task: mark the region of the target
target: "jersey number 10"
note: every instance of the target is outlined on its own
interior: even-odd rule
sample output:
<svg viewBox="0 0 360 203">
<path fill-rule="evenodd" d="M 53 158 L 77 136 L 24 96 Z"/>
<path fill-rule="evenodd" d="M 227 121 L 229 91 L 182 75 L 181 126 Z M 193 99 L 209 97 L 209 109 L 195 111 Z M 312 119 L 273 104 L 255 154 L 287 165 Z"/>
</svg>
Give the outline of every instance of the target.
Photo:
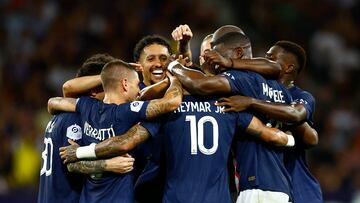
<svg viewBox="0 0 360 203">
<path fill-rule="evenodd" d="M 190 122 L 191 148 L 191 154 L 195 155 L 199 152 L 198 151 L 199 148 L 200 152 L 206 155 L 211 155 L 215 153 L 217 151 L 218 147 L 219 133 L 218 129 L 218 124 L 215 118 L 211 116 L 206 116 L 202 117 L 197 121 L 195 115 L 188 115 L 185 120 Z M 213 141 L 213 146 L 210 148 L 206 148 L 204 145 L 204 125 L 207 121 L 208 122 L 212 124 L 213 136 L 212 135 Z"/>
</svg>

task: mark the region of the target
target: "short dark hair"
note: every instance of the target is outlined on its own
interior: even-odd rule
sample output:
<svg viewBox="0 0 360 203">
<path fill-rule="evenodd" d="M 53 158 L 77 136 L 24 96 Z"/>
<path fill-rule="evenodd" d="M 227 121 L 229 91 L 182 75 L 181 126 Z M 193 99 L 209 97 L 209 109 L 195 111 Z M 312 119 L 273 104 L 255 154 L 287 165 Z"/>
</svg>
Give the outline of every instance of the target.
<svg viewBox="0 0 360 203">
<path fill-rule="evenodd" d="M 251 46 L 250 39 L 245 35 L 239 32 L 229 32 L 215 40 L 216 41 L 213 41 L 211 45 L 214 46 L 218 44 L 225 43 L 223 44 L 227 47 L 234 47 L 232 48 L 238 47 Z"/>
<path fill-rule="evenodd" d="M 153 44 L 157 44 L 165 46 L 168 50 L 170 54 L 172 53 L 171 50 L 170 44 L 164 37 L 157 35 L 149 35 L 144 37 L 135 45 L 135 46 L 133 54 L 133 58 L 135 62 L 139 61 L 141 53 L 142 53 L 144 48 L 148 46 Z"/>
<path fill-rule="evenodd" d="M 107 88 L 115 87 L 117 84 L 115 83 L 124 78 L 128 78 L 130 72 L 136 72 L 135 70 L 130 64 L 119 59 L 117 59 L 111 61 L 104 66 L 101 72 L 101 78 L 104 90 Z"/>
<path fill-rule="evenodd" d="M 297 61 L 299 67 L 297 68 L 297 72 L 298 74 L 305 68 L 306 64 L 306 60 L 307 60 L 305 51 L 300 45 L 290 41 L 282 40 L 277 42 L 276 42 L 275 46 L 278 46 L 285 50 L 285 51 L 290 53 L 294 55 Z"/>
<path fill-rule="evenodd" d="M 76 77 L 88 76 L 95 75 L 99 75 L 101 72 L 105 64 L 114 60 L 116 59 L 110 55 L 106 53 L 100 53 L 102 54 L 97 54 L 93 55 L 86 60 L 78 71 L 76 75 Z"/>
</svg>

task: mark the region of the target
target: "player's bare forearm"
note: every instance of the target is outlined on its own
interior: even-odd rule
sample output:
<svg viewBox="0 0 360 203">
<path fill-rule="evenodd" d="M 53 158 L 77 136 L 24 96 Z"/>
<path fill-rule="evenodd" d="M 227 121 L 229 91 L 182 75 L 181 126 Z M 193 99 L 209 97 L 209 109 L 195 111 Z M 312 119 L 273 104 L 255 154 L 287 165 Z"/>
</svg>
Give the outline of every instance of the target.
<svg viewBox="0 0 360 203">
<path fill-rule="evenodd" d="M 281 65 L 273 61 L 269 60 L 265 58 L 253 58 L 251 59 L 233 59 L 233 68 L 235 69 L 244 70 L 248 70 L 256 72 L 262 75 L 267 76 L 274 78 L 278 78 L 281 70 Z"/>
<path fill-rule="evenodd" d="M 125 134 L 118 136 L 113 137 L 102 142 L 97 144 L 95 148 L 95 153 L 98 158 L 107 158 L 125 154 L 126 153 L 131 150 L 136 146 L 144 141 L 150 137 L 149 133 L 145 128 L 138 124 L 128 130 Z"/>
<path fill-rule="evenodd" d="M 76 99 L 72 98 L 55 97 L 48 99 L 48 112 L 51 114 L 55 114 L 62 111 L 73 112 L 75 112 L 76 104 Z"/>
<path fill-rule="evenodd" d="M 272 103 L 261 100 L 253 99 L 251 104 L 249 108 L 258 112 L 261 112 L 274 119 L 280 121 L 288 123 L 299 123 L 305 120 L 306 118 L 306 110 L 302 104 L 296 104 L 292 105 L 277 103 Z"/>
<path fill-rule="evenodd" d="M 296 139 L 300 141 L 300 142 L 305 148 L 309 148 L 314 147 L 318 144 L 318 135 L 317 131 L 313 128 L 306 122 L 296 126 L 290 126 L 290 130 L 296 138 Z"/>
<path fill-rule="evenodd" d="M 173 76 L 170 80 L 170 85 L 165 94 L 163 98 L 159 99 L 152 100 L 148 105 L 146 111 L 146 117 L 149 119 L 154 118 L 161 115 L 175 110 L 181 104 L 182 100 L 182 86 L 179 80 L 174 77 Z"/>
<path fill-rule="evenodd" d="M 276 146 L 283 146 L 287 145 L 289 135 L 280 130 L 275 128 L 269 128 L 264 125 L 259 119 L 254 116 L 247 129 L 246 128 L 246 132 L 255 137 L 271 145 Z"/>
<path fill-rule="evenodd" d="M 191 61 L 192 55 L 192 53 L 190 47 L 190 41 L 186 42 L 184 42 L 180 41 L 178 44 L 178 50 L 179 54 L 183 55 L 184 58 L 188 57 Z"/>
<path fill-rule="evenodd" d="M 168 78 L 165 79 L 157 83 L 147 87 L 141 90 L 138 100 L 150 100 L 159 98 L 163 97 L 166 91 L 169 86 L 169 82 Z"/>
<path fill-rule="evenodd" d="M 221 76 L 216 76 L 208 77 L 203 73 L 199 71 L 190 69 L 185 67 L 180 64 L 177 65 L 176 65 L 172 68 L 172 72 L 180 81 L 187 91 L 188 90 L 191 94 L 198 95 L 205 95 L 222 94 L 226 94 L 231 92 L 231 88 L 229 83 L 225 77 Z"/>
<path fill-rule="evenodd" d="M 105 171 L 106 167 L 106 163 L 105 160 L 96 160 L 92 161 L 80 161 L 72 163 L 67 164 L 67 168 L 69 172 L 80 173 L 84 174 L 88 174 L 99 173 Z"/>
<path fill-rule="evenodd" d="M 94 88 L 102 86 L 101 85 L 101 80 L 100 75 L 96 75 L 92 76 L 87 76 L 75 78 L 67 81 L 63 84 L 63 93 L 64 97 L 70 97 L 75 98 L 82 94 L 87 92 Z"/>
</svg>

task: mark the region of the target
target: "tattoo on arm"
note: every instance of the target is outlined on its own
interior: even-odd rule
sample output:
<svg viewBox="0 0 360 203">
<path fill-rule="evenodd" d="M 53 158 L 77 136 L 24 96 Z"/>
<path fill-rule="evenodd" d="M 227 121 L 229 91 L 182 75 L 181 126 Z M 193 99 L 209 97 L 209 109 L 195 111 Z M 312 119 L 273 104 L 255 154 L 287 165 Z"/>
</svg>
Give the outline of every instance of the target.
<svg viewBox="0 0 360 203">
<path fill-rule="evenodd" d="M 148 106 L 146 112 L 146 117 L 149 119 L 153 118 L 160 115 L 171 111 L 176 109 L 178 105 L 178 101 L 179 97 L 182 97 L 182 88 L 181 83 L 177 80 L 175 80 L 170 86 L 166 92 L 163 98 L 154 100 L 151 101 Z"/>
<path fill-rule="evenodd" d="M 118 136 L 113 137 L 102 142 L 96 145 L 96 150 L 95 148 L 96 155 L 97 157 L 104 158 L 108 158 L 117 156 L 122 155 L 131 150 L 137 145 L 146 140 L 150 136 L 148 131 L 143 127 L 141 125 L 137 124 L 128 130 L 125 134 Z"/>
<path fill-rule="evenodd" d="M 73 163 L 71 163 L 67 164 L 68 171 L 71 172 L 86 174 L 98 173 L 101 172 L 105 171 L 106 165 L 106 164 L 105 160 L 96 160 L 92 161 L 80 161 Z"/>
</svg>

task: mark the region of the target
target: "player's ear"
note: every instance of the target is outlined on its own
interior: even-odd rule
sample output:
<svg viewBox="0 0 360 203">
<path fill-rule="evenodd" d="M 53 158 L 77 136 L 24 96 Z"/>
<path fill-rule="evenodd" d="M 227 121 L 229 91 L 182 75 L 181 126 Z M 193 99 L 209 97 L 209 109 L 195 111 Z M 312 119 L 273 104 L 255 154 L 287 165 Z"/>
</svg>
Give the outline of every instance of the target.
<svg viewBox="0 0 360 203">
<path fill-rule="evenodd" d="M 296 71 L 295 66 L 294 64 L 288 64 L 286 69 L 285 72 L 286 73 L 291 73 L 295 71 Z"/>
<path fill-rule="evenodd" d="M 123 92 L 127 92 L 129 88 L 128 81 L 126 78 L 122 80 L 121 83 L 122 89 L 125 91 Z"/>
<path fill-rule="evenodd" d="M 234 55 L 235 59 L 240 58 L 242 58 L 244 54 L 244 50 L 240 47 L 236 47 L 238 48 L 234 48 Z"/>
</svg>

